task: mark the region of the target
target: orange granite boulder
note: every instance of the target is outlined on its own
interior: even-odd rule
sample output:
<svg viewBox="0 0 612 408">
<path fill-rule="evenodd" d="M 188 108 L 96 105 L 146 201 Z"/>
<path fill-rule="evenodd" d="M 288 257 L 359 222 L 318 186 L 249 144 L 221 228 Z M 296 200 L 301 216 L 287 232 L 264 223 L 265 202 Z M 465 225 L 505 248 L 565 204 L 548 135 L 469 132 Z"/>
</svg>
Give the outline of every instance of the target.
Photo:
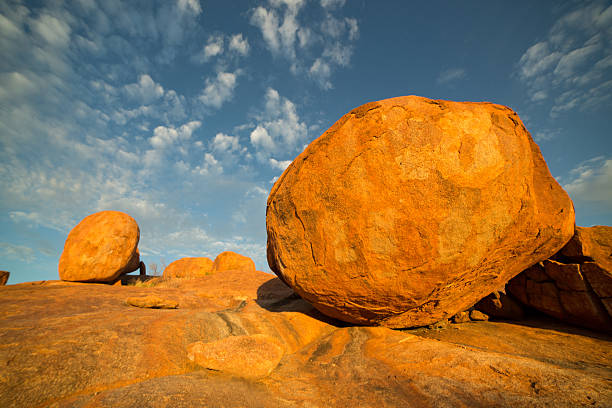
<svg viewBox="0 0 612 408">
<path fill-rule="evenodd" d="M 213 273 L 213 261 L 206 257 L 187 257 L 175 261 L 169 264 L 165 269 L 163 273 L 163 277 L 168 278 L 201 277 Z"/>
<path fill-rule="evenodd" d="M 86 217 L 70 231 L 60 258 L 58 267 L 60 279 L 66 281 L 97 282 L 113 282 L 121 275 L 137 269 L 140 262 L 137 247 L 139 240 L 139 228 L 135 220 L 126 213 L 115 211 L 102 211 Z"/>
<path fill-rule="evenodd" d="M 255 265 L 251 258 L 229 251 L 226 251 L 219 254 L 216 258 L 213 264 L 213 272 L 216 272 L 232 270 L 243 270 L 254 271 L 256 270 Z"/>
<path fill-rule="evenodd" d="M 448 318 L 468 308 L 528 267 L 553 255 L 569 241 L 574 231 L 574 212 L 571 200 L 551 175 L 539 149 L 515 112 L 506 107 L 489 103 L 453 102 L 408 96 L 368 103 L 346 114 L 299 155 L 274 185 L 267 202 L 268 261 L 271 269 L 300 295 L 325 314 L 351 323 L 384 325 L 393 328 L 423 326 Z"/>
</svg>

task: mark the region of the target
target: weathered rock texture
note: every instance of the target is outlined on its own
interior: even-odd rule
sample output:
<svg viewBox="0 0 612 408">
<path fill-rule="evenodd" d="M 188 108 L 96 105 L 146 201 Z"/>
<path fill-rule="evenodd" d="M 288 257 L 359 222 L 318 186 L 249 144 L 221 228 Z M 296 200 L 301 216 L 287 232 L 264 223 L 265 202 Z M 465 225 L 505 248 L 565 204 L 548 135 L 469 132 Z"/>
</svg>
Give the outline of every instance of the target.
<svg viewBox="0 0 612 408">
<path fill-rule="evenodd" d="M 368 103 L 345 115 L 295 159 L 275 184 L 269 196 L 267 210 L 268 260 L 271 269 L 298 293 L 325 314 L 351 323 L 378 324 L 390 327 L 408 327 L 425 325 L 447 318 L 471 306 L 526 268 L 556 253 L 573 236 L 574 214 L 571 200 L 550 174 L 538 148 L 516 114 L 507 107 L 486 103 L 460 103 L 409 96 Z"/>
<path fill-rule="evenodd" d="M 525 311 L 522 305 L 514 298 L 506 293 L 505 288 L 502 290 L 494 292 L 479 301 L 474 307 L 478 310 L 490 316 L 501 319 L 520 320 L 525 317 Z"/>
<path fill-rule="evenodd" d="M 178 308 L 178 302 L 174 300 L 163 298 L 158 296 L 148 295 L 150 296 L 135 297 L 131 297 L 126 299 L 126 304 L 133 306 L 142 308 L 165 309 L 174 309 Z"/>
<path fill-rule="evenodd" d="M 265 273 L 236 270 L 192 279 L 157 279 L 158 285 L 152 288 L 66 282 L 41 282 L 0 287 L 0 407 L 13 407 L 241 407 L 541 407 L 612 406 L 612 385 L 610 378 L 612 355 L 612 337 L 541 320 L 529 320 L 518 325 L 496 322 L 476 322 L 427 330 L 397 331 L 379 327 L 348 327 L 325 317 L 278 280 Z M 230 355 L 231 365 L 221 360 L 221 350 L 238 349 L 250 359 L 259 347 L 241 341 L 241 336 L 267 336 L 266 344 L 278 342 L 285 351 L 278 365 L 254 378 L 248 369 L 234 370 L 241 364 Z M 180 309 L 160 310 L 126 306 L 125 298 L 151 296 L 179 301 Z M 189 359 L 190 343 L 226 344 L 208 355 L 218 371 L 206 369 Z M 277 358 L 272 351 L 261 360 L 274 362 Z"/>
<path fill-rule="evenodd" d="M 569 243 L 554 257 L 534 265 L 510 281 L 506 287 L 509 292 L 525 304 L 563 321 L 601 331 L 612 332 L 612 227 L 599 226 L 590 228 L 576 227 L 576 233 Z"/>
<path fill-rule="evenodd" d="M 213 271 L 216 272 L 234 270 L 238 270 L 255 271 L 256 269 L 254 262 L 250 258 L 230 251 L 226 251 L 219 254 L 216 258 L 213 265 Z"/>
<path fill-rule="evenodd" d="M 140 260 L 137 248 L 139 237 L 139 229 L 135 220 L 127 214 L 116 211 L 103 211 L 88 216 L 73 228 L 68 235 L 59 263 L 59 277 L 65 281 L 100 282 L 113 282 L 123 274 L 138 269 Z"/>
<path fill-rule="evenodd" d="M 165 269 L 163 273 L 163 277 L 168 278 L 202 277 L 211 274 L 213 271 L 213 261 L 206 257 L 189 257 L 177 260 L 169 264 Z"/>
<path fill-rule="evenodd" d="M 190 344 L 187 348 L 189 359 L 202 367 L 213 370 L 220 371 L 234 375 L 249 378 L 258 378 L 267 376 L 279 363 L 284 354 L 284 346 L 277 338 L 263 334 L 231 336 L 223 339 L 211 342 L 197 342 Z"/>
<path fill-rule="evenodd" d="M 7 282 L 10 276 L 10 272 L 6 271 L 0 271 L 0 286 L 6 285 Z"/>
</svg>

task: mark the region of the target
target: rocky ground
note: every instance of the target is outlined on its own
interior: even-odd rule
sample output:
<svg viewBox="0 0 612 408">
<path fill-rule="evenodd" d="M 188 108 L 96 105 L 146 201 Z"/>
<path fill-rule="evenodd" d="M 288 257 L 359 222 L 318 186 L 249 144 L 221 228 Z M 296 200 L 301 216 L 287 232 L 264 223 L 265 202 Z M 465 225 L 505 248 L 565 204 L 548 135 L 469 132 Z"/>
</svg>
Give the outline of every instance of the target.
<svg viewBox="0 0 612 408">
<path fill-rule="evenodd" d="M 543 317 L 532 317 L 520 322 L 501 321 L 473 322 L 407 330 L 353 326 L 324 317 L 274 277 L 259 271 L 228 271 L 194 279 L 156 279 L 146 282 L 154 286 L 118 286 L 50 281 L 0 287 L 0 407 L 189 407 L 196 406 L 219 407 L 342 407 L 375 406 L 379 407 L 536 406 L 565 407 L 585 406 L 612 407 L 612 336 L 553 322 Z M 160 309 L 130 306 L 125 301 L 147 297 L 178 308 Z M 131 302 L 147 307 L 145 300 Z"/>
</svg>

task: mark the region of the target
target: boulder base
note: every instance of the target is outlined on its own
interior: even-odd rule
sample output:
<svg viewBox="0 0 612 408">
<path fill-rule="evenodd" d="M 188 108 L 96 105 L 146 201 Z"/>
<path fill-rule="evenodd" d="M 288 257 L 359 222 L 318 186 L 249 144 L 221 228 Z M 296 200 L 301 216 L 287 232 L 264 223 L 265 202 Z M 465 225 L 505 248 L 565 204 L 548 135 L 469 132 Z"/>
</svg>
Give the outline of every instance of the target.
<svg viewBox="0 0 612 408">
<path fill-rule="evenodd" d="M 137 251 L 137 247 L 139 240 L 139 228 L 135 220 L 126 213 L 115 211 L 103 211 L 88 216 L 73 228 L 68 235 L 59 263 L 59 275 L 61 280 L 68 281 L 97 282 L 113 282 L 121 275 L 137 269 L 139 264 L 139 255 Z"/>
<path fill-rule="evenodd" d="M 503 285 L 522 270 L 556 253 L 574 234 L 574 212 L 571 200 L 551 175 L 538 148 L 515 112 L 506 107 L 489 103 L 450 102 L 409 96 L 369 103 L 349 112 L 300 154 L 274 185 L 267 202 L 268 263 L 280 278 L 323 313 L 351 323 L 384 325 L 393 328 L 421 326 L 452 317 Z"/>
</svg>

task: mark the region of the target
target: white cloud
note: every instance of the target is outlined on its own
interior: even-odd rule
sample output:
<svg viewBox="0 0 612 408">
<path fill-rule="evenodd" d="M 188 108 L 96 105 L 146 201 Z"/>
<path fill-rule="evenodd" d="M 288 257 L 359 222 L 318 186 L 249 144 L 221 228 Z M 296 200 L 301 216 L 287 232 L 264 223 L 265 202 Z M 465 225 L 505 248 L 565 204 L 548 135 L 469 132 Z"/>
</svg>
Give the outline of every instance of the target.
<svg viewBox="0 0 612 408">
<path fill-rule="evenodd" d="M 609 157 L 599 156 L 581 163 L 575 168 L 570 171 L 570 180 L 562 186 L 570 195 L 574 202 L 598 202 L 608 209 L 612 208 L 612 158 Z"/>
<path fill-rule="evenodd" d="M 282 171 L 283 171 L 290 165 L 292 161 L 290 160 L 279 161 L 273 158 L 270 158 L 269 161 L 270 165 L 274 168 L 276 168 Z"/>
<path fill-rule="evenodd" d="M 232 99 L 234 90 L 237 84 L 237 71 L 233 73 L 229 72 L 219 72 L 214 79 L 207 78 L 206 81 L 205 86 L 199 98 L 199 99 L 204 105 L 215 108 L 219 108 L 226 102 Z"/>
<path fill-rule="evenodd" d="M 42 38 L 50 45 L 56 47 L 66 47 L 69 42 L 71 29 L 67 23 L 47 14 L 43 14 L 37 19 L 31 22 L 31 26 L 34 32 L 38 34 Z"/>
<path fill-rule="evenodd" d="M 201 126 L 201 121 L 192 121 L 176 128 L 161 126 L 156 127 L 152 137 L 148 140 L 155 149 L 162 149 L 176 142 L 176 141 L 189 139 L 194 131 Z"/>
<path fill-rule="evenodd" d="M 460 80 L 466 77 L 466 71 L 462 68 L 452 68 L 443 71 L 438 75 L 437 82 L 439 84 L 445 84 Z"/>
<path fill-rule="evenodd" d="M 223 133 L 217 133 L 214 138 L 211 142 L 211 146 L 212 150 L 218 152 L 222 153 L 233 152 L 241 150 L 241 146 L 239 142 L 239 138 L 237 136 L 233 136 L 227 135 Z"/>
<path fill-rule="evenodd" d="M 178 0 L 178 7 L 181 11 L 186 12 L 190 12 L 196 15 L 200 14 L 202 10 L 198 0 Z"/>
<path fill-rule="evenodd" d="M 127 96 L 144 104 L 149 104 L 160 98 L 164 95 L 164 88 L 153 80 L 147 73 L 140 75 L 137 83 L 128 84 L 124 86 L 124 90 Z"/>
<path fill-rule="evenodd" d="M 546 142 L 556 139 L 560 132 L 560 130 L 543 129 L 534 133 L 534 140 L 539 143 Z"/>
<path fill-rule="evenodd" d="M 213 175 L 217 175 L 223 173 L 223 168 L 219 161 L 215 157 L 212 153 L 205 153 L 201 164 L 197 166 L 193 169 L 193 173 L 203 176 Z"/>
<path fill-rule="evenodd" d="M 274 141 L 264 126 L 259 125 L 251 132 L 250 137 L 251 142 L 256 149 L 261 150 L 268 151 L 272 151 L 276 149 L 276 145 Z"/>
<path fill-rule="evenodd" d="M 265 111 L 258 115 L 258 126 L 251 132 L 250 137 L 251 142 L 257 151 L 257 155 L 260 160 L 270 163 L 267 159 L 273 154 L 277 153 L 281 153 L 285 155 L 295 153 L 297 148 L 303 143 L 306 138 L 308 133 L 307 126 L 300 119 L 295 106 L 290 100 L 279 95 L 278 91 L 272 88 L 268 88 L 265 95 Z"/>
<path fill-rule="evenodd" d="M 344 6 L 345 2 L 345 0 L 320 0 L 320 3 L 323 8 L 339 8 Z"/>
<path fill-rule="evenodd" d="M 0 258 L 10 260 L 14 260 L 28 263 L 29 264 L 33 263 L 36 259 L 35 252 L 32 248 L 24 245 L 18 245 L 10 243 L 4 242 L 0 242 Z"/>
<path fill-rule="evenodd" d="M 242 56 L 246 56 L 249 52 L 250 47 L 247 39 L 242 37 L 244 36 L 241 33 L 231 36 L 229 44 L 229 50 L 234 51 Z"/>
<path fill-rule="evenodd" d="M 605 95 L 602 91 L 602 87 L 612 74 L 609 59 L 612 49 L 612 28 L 608 22 L 612 23 L 612 6 L 606 7 L 600 2 L 575 3 L 579 6 L 572 11 L 560 17 L 549 31 L 546 38 L 532 45 L 524 52 L 517 65 L 517 77 L 525 84 L 530 100 L 539 103 L 547 101 L 551 104 L 550 113 L 553 118 L 562 112 L 575 109 L 585 110 L 608 104 L 612 101 L 612 94 Z M 593 97 L 597 98 L 598 104 L 590 103 Z"/>
<path fill-rule="evenodd" d="M 203 49 L 203 60 L 208 61 L 212 57 L 219 55 L 223 53 L 224 45 L 224 41 L 223 36 L 219 35 L 215 36 L 210 36 L 206 44 Z"/>
<path fill-rule="evenodd" d="M 317 58 L 312 65 L 309 70 L 310 76 L 316 79 L 319 83 L 322 88 L 327 90 L 332 88 L 332 84 L 330 81 L 331 74 L 331 70 L 330 65 L 320 58 Z"/>
<path fill-rule="evenodd" d="M 353 52 L 353 42 L 358 38 L 359 28 L 356 18 L 337 18 L 332 14 L 335 9 L 341 7 L 344 2 L 340 1 L 325 1 L 321 2 L 324 12 L 324 18 L 320 21 L 316 21 L 308 25 L 301 22 L 299 13 L 306 3 L 302 1 L 289 1 L 271 0 L 268 8 L 261 6 L 254 9 L 251 15 L 251 24 L 259 28 L 266 46 L 274 57 L 283 57 L 289 61 L 291 72 L 296 75 L 307 75 L 315 81 L 324 89 L 332 89 L 331 76 L 335 68 L 348 66 Z"/>
</svg>

